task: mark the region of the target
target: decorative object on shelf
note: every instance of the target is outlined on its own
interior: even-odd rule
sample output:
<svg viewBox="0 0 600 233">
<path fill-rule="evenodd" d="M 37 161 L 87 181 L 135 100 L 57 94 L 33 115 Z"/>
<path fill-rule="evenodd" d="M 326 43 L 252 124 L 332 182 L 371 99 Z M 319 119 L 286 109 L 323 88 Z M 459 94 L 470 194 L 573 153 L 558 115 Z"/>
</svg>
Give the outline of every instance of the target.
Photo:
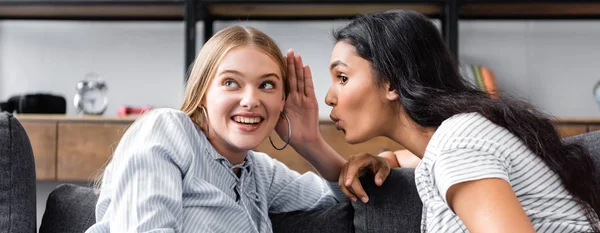
<svg viewBox="0 0 600 233">
<path fill-rule="evenodd" d="M 38 93 L 36 94 L 27 94 L 11 96 L 8 101 L 0 104 L 0 111 L 5 111 L 11 113 L 15 112 L 21 114 L 21 113 L 30 114 L 66 114 L 66 99 L 61 96 L 50 94 L 46 94 Z"/>
<path fill-rule="evenodd" d="M 594 85 L 593 92 L 595 99 L 596 103 L 600 106 L 600 80 Z"/>
<path fill-rule="evenodd" d="M 108 106 L 107 87 L 106 83 L 100 79 L 98 74 L 94 73 L 90 73 L 85 76 L 85 79 L 77 83 L 76 89 L 76 93 L 74 97 L 74 105 L 76 109 L 77 113 L 81 113 L 89 115 L 102 115 L 106 110 Z"/>
<path fill-rule="evenodd" d="M 137 114 L 142 114 L 151 110 L 153 108 L 149 106 L 143 107 L 139 107 L 125 106 L 121 106 L 116 114 L 120 117 L 124 117 Z"/>
</svg>

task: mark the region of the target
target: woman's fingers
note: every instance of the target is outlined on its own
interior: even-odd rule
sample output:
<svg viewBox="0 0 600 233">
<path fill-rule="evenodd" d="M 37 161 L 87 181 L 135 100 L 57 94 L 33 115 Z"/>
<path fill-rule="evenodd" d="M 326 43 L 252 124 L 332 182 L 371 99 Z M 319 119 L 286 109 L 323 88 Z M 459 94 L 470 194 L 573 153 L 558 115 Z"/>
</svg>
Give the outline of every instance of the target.
<svg viewBox="0 0 600 233">
<path fill-rule="evenodd" d="M 295 65 L 294 63 L 295 68 L 296 82 L 297 82 L 296 87 L 297 85 L 297 91 L 303 95 L 304 95 L 304 85 L 305 81 L 304 72 L 304 67 L 302 59 L 303 58 L 299 55 L 295 55 Z"/>
<path fill-rule="evenodd" d="M 357 197 L 353 195 L 353 193 L 347 188 L 345 184 L 346 178 L 346 172 L 347 168 L 345 165 L 340 172 L 340 176 L 338 182 L 338 184 L 341 190 L 350 200 L 355 201 L 357 200 Z"/>
<path fill-rule="evenodd" d="M 359 158 L 359 159 L 350 160 L 347 164 L 346 166 L 347 168 L 345 172 L 345 178 L 344 185 L 348 187 L 352 186 L 352 184 L 358 176 L 358 174 L 363 167 L 365 167 L 364 160 Z"/>
<path fill-rule="evenodd" d="M 344 186 L 351 192 L 354 197 L 361 199 L 364 203 L 368 202 L 368 197 L 361 184 L 358 176 L 360 171 L 366 167 L 370 165 L 369 158 L 369 154 L 361 154 L 355 156 L 350 159 L 346 165 L 344 170 L 345 176 Z"/>
<path fill-rule="evenodd" d="M 375 174 L 375 184 L 379 186 L 381 186 L 386 179 L 389 175 L 391 171 L 391 169 L 389 165 L 386 161 L 379 161 L 379 165 L 378 166 L 374 166 L 372 167 L 377 167 L 377 169 L 373 169 L 373 173 Z"/>
<path fill-rule="evenodd" d="M 351 185 L 351 189 L 354 196 L 358 197 L 363 203 L 367 203 L 369 199 L 360 182 L 360 179 L 357 177 Z"/>
<path fill-rule="evenodd" d="M 314 85 L 312 78 L 312 74 L 311 70 L 309 66 L 305 66 L 307 67 L 304 67 L 304 76 L 303 74 L 304 80 L 304 95 L 310 98 L 316 98 L 315 94 Z"/>
<path fill-rule="evenodd" d="M 295 62 L 295 58 L 294 51 L 290 49 L 287 54 L 286 60 L 286 64 L 288 79 L 289 84 L 290 88 L 290 92 L 294 92 L 297 91 L 297 87 Z"/>
</svg>

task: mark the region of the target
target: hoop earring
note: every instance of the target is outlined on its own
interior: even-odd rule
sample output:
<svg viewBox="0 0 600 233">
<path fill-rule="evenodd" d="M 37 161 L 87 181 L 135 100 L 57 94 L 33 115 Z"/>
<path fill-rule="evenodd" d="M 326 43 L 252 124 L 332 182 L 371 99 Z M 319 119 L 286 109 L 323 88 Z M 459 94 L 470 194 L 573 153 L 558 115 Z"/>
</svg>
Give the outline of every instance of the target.
<svg viewBox="0 0 600 233">
<path fill-rule="evenodd" d="M 205 109 L 202 105 L 200 108 L 204 115 L 204 120 L 206 123 L 206 136 L 208 139 L 209 132 L 209 128 L 208 117 Z"/>
<path fill-rule="evenodd" d="M 282 114 L 288 123 L 288 138 L 285 144 L 282 148 L 277 148 L 274 144 L 270 136 L 270 134 L 268 137 L 270 142 L 274 149 L 278 150 L 282 150 L 286 148 L 289 144 L 291 137 L 291 124 L 288 117 L 282 111 L 281 116 Z"/>
</svg>

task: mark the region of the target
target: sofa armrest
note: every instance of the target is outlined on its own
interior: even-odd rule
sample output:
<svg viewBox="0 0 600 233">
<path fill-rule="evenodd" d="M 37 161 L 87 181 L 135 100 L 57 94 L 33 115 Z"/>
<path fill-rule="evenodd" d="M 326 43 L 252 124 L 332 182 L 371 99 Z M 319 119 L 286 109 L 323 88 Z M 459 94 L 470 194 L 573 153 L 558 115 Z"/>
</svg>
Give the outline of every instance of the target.
<svg viewBox="0 0 600 233">
<path fill-rule="evenodd" d="M 22 125 L 10 114 L 0 112 L 0 233 L 36 233 L 36 186 L 35 167 L 33 153 L 29 139 Z"/>
<path fill-rule="evenodd" d="M 369 197 L 369 203 L 356 202 L 350 203 L 340 203 L 331 208 L 311 211 L 301 211 L 271 215 L 274 232 L 298 233 L 305 232 L 329 232 L 333 233 L 350 232 L 364 233 L 389 232 L 419 233 L 420 229 L 422 210 L 422 203 L 418 195 L 414 179 L 414 169 L 402 168 L 397 168 L 392 170 L 383 185 L 379 187 L 375 185 L 373 174 L 366 174 L 360 178 L 364 189 Z"/>
<path fill-rule="evenodd" d="M 359 201 L 353 203 L 354 211 L 354 220 L 355 232 L 359 233 L 392 232 L 420 232 L 421 219 L 422 215 L 422 203 L 417 191 L 415 181 L 413 168 L 393 168 L 380 188 L 374 182 L 374 174 L 368 173 L 360 178 L 364 189 L 369 197 L 369 201 L 366 204 Z"/>
</svg>

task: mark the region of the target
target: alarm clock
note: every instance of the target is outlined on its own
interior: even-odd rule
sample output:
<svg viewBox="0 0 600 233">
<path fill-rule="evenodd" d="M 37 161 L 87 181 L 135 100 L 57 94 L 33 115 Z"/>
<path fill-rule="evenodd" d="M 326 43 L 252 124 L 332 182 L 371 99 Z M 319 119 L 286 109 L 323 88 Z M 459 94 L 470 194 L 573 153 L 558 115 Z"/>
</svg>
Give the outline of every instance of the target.
<svg viewBox="0 0 600 233">
<path fill-rule="evenodd" d="M 102 115 L 106 110 L 108 106 L 107 87 L 105 82 L 99 79 L 91 81 L 84 80 L 77 83 L 76 88 L 76 93 L 74 97 L 74 105 L 77 113 L 82 113 L 88 115 Z"/>
</svg>

